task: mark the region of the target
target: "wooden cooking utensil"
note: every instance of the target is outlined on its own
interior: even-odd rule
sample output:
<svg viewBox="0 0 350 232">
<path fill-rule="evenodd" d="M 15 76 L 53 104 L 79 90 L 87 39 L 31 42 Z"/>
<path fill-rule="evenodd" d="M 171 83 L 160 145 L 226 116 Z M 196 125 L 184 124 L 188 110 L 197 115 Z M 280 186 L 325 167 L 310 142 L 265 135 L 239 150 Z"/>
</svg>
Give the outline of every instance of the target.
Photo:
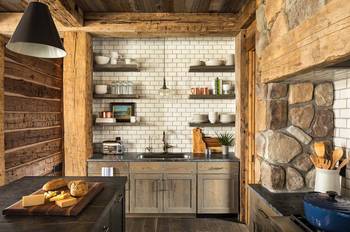
<svg viewBox="0 0 350 232">
<path fill-rule="evenodd" d="M 316 153 L 318 157 L 323 158 L 324 158 L 325 154 L 325 146 L 324 142 L 316 142 L 315 144 L 314 142 L 314 147 L 315 153 Z"/>
<path fill-rule="evenodd" d="M 350 159 L 350 157 L 348 158 L 343 160 L 338 167 L 337 170 L 340 170 L 341 169 L 349 163 Z"/>
<path fill-rule="evenodd" d="M 338 161 L 342 158 L 343 154 L 343 150 L 342 148 L 338 148 L 334 150 L 332 154 L 332 164 L 330 169 L 334 169 L 336 164 L 337 164 Z"/>
<path fill-rule="evenodd" d="M 318 157 L 315 155 L 310 155 L 310 159 L 314 165 L 315 167 L 320 168 L 318 161 Z"/>
<path fill-rule="evenodd" d="M 325 159 L 323 161 L 323 169 L 330 169 L 332 164 L 331 160 Z"/>
</svg>

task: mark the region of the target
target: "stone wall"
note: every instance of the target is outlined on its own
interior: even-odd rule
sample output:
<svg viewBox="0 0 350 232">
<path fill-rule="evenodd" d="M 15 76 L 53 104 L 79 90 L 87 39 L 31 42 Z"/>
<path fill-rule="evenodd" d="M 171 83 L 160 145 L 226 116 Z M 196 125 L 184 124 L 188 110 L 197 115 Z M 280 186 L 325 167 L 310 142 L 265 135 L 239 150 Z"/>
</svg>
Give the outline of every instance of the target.
<svg viewBox="0 0 350 232">
<path fill-rule="evenodd" d="M 257 165 L 260 170 L 261 176 L 256 177 L 261 181 L 262 185 L 271 191 L 301 191 L 309 188 L 313 188 L 314 180 L 314 168 L 308 156 L 313 152 L 312 148 L 315 141 L 326 141 L 329 149 L 331 149 L 334 130 L 334 117 L 332 109 L 334 94 L 332 82 L 313 83 L 312 82 L 290 83 L 270 83 L 266 85 L 258 87 L 257 104 L 259 111 L 257 117 L 259 120 L 257 127 L 258 132 L 256 138 L 256 152 L 258 156 Z"/>
<path fill-rule="evenodd" d="M 258 56 L 266 46 L 274 40 L 282 36 L 316 13 L 320 8 L 332 0 L 257 0 L 257 5 L 258 3 L 256 15 L 257 27 L 257 38 L 256 47 Z"/>
</svg>

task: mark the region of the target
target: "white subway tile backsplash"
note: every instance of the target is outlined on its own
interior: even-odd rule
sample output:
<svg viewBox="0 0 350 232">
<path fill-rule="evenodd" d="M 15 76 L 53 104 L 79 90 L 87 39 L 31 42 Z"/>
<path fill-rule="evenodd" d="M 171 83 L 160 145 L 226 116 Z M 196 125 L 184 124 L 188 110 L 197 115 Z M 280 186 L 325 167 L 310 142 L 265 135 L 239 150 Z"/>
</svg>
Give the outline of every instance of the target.
<svg viewBox="0 0 350 232">
<path fill-rule="evenodd" d="M 112 39 L 102 38 L 94 39 L 93 46 L 94 52 L 107 55 L 116 50 L 127 58 L 133 58 L 142 62 L 141 72 L 106 72 L 100 73 L 94 72 L 94 83 L 109 83 L 113 81 L 132 81 L 137 85 L 136 89 L 142 98 L 133 100 L 136 104 L 136 115 L 141 116 L 142 126 L 124 127 L 94 127 L 93 142 L 99 142 L 120 136 L 127 145 L 129 151 L 142 152 L 151 143 L 155 150 L 161 150 L 162 131 L 167 130 L 168 142 L 176 147 L 172 151 L 183 152 L 189 152 L 192 148 L 192 128 L 187 125 L 194 113 L 207 113 L 211 111 L 222 112 L 235 112 L 235 100 L 191 100 L 187 98 L 191 87 L 210 87 L 212 81 L 217 77 L 234 82 L 234 73 L 188 73 L 189 65 L 197 60 L 222 59 L 234 52 L 234 37 L 201 37 L 199 38 L 165 38 L 165 74 L 168 86 L 176 91 L 175 95 L 162 99 L 157 92 L 163 83 L 164 69 L 163 59 L 164 55 L 163 51 L 164 39 L 149 39 L 145 38 L 137 39 Z M 93 114 L 110 109 L 108 105 L 115 100 L 97 100 L 93 102 Z M 230 131 L 234 134 L 234 128 L 204 128 L 204 133 L 208 135 L 215 135 L 215 132 Z M 132 100 L 118 100 L 118 102 L 129 102 Z"/>
</svg>

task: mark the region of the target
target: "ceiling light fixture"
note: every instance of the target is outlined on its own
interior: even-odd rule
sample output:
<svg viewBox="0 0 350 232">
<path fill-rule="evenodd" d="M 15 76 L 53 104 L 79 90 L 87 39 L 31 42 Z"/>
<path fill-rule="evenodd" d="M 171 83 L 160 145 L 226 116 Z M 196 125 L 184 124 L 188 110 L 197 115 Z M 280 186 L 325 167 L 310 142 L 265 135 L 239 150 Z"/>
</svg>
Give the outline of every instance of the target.
<svg viewBox="0 0 350 232">
<path fill-rule="evenodd" d="M 49 9 L 47 5 L 39 2 L 30 2 L 28 6 L 24 12 L 22 17 L 14 33 L 9 41 L 6 46 L 10 50 L 17 53 L 30 56 L 42 58 L 60 58 L 65 57 L 66 53 L 62 44 L 60 37 L 50 13 Z"/>
</svg>

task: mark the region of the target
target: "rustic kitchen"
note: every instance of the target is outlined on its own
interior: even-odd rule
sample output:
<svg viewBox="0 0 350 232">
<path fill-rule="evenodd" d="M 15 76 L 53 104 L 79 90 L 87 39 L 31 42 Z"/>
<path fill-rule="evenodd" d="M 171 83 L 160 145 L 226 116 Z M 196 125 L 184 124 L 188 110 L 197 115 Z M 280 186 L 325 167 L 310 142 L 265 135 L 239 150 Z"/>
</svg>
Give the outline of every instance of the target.
<svg viewBox="0 0 350 232">
<path fill-rule="evenodd" d="M 139 0 L 105 1 L 71 0 L 0 0 L 0 231 L 122 231 L 133 232 L 208 231 L 297 232 L 309 231 L 346 232 L 350 225 L 350 88 L 350 56 L 349 29 L 350 3 L 346 0 L 277 0 Z"/>
</svg>

